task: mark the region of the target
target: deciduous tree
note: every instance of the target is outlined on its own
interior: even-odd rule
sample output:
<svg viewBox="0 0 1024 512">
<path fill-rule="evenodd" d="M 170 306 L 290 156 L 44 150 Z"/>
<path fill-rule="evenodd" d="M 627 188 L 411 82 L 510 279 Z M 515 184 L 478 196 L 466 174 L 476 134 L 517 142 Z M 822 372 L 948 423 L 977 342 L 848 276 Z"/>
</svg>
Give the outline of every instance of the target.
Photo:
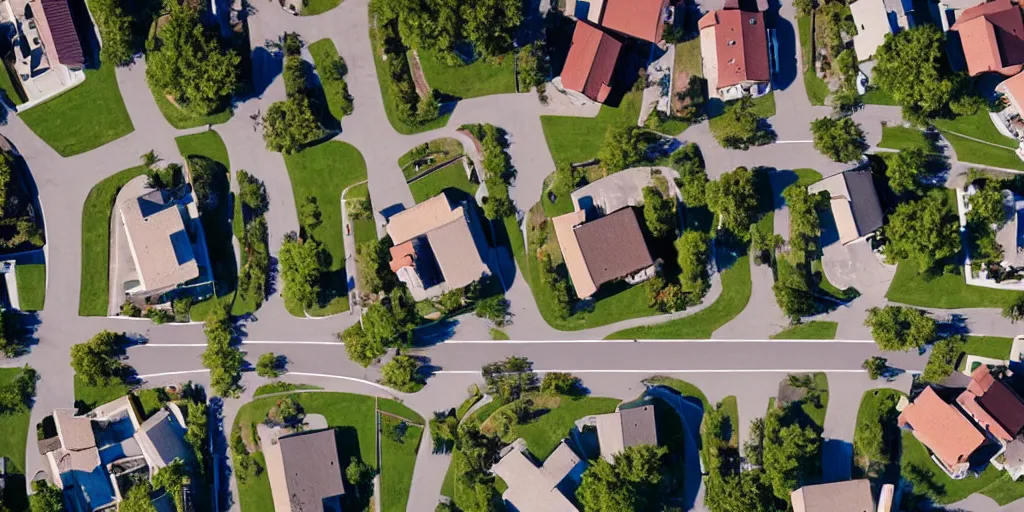
<svg viewBox="0 0 1024 512">
<path fill-rule="evenodd" d="M 850 162 L 855 161 L 862 157 L 868 145 L 864 142 L 864 133 L 856 122 L 851 117 L 842 117 L 837 119 L 832 117 L 824 117 L 812 121 L 811 128 L 814 138 L 814 146 L 820 152 L 837 162 Z"/>
<path fill-rule="evenodd" d="M 912 29 L 902 31 L 888 38 L 875 52 L 876 63 L 873 73 L 873 81 L 903 107 L 904 117 L 917 121 L 922 121 L 945 110 L 961 87 L 961 77 L 954 76 L 949 72 L 946 59 L 944 35 L 935 25 L 923 24 Z"/>
<path fill-rule="evenodd" d="M 217 305 L 212 310 L 205 322 L 204 331 L 207 338 L 207 347 L 203 354 L 203 363 L 210 371 L 210 386 L 219 395 L 226 397 L 232 397 L 237 395 L 241 388 L 239 384 L 244 357 L 237 347 L 233 346 L 234 330 L 227 308 L 222 305 Z"/>
<path fill-rule="evenodd" d="M 121 362 L 117 354 L 124 342 L 124 334 L 107 331 L 102 331 L 86 342 L 72 346 L 71 351 L 71 365 L 78 377 L 84 382 L 91 385 L 95 385 L 107 382 L 113 379 L 122 380 L 128 367 Z"/>
<path fill-rule="evenodd" d="M 923 382 L 930 383 L 939 383 L 954 372 L 959 358 L 963 352 L 963 348 L 966 343 L 966 339 L 962 336 L 957 335 L 942 339 L 936 342 L 932 346 L 932 350 L 923 372 L 920 377 Z"/>
<path fill-rule="evenodd" d="M 419 369 L 420 365 L 418 361 L 412 357 L 404 355 L 397 355 L 390 361 L 381 368 L 381 383 L 387 386 L 403 392 L 415 392 L 423 385 L 419 376 Z"/>
<path fill-rule="evenodd" d="M 313 307 L 318 301 L 320 293 L 320 282 L 322 274 L 327 270 L 325 251 L 320 243 L 312 238 L 299 239 L 293 232 L 285 235 L 278 257 L 281 267 L 281 273 L 285 286 L 284 291 L 285 297 L 290 299 L 307 309 Z"/>
<path fill-rule="evenodd" d="M 651 235 L 656 238 L 663 238 L 675 234 L 677 214 L 676 209 L 676 203 L 674 198 L 667 198 L 655 187 L 649 186 L 644 188 L 642 192 L 644 200 L 643 211 L 646 226 Z"/>
<path fill-rule="evenodd" d="M 629 447 L 614 455 L 614 464 L 600 458 L 584 472 L 580 486 L 575 495 L 585 510 L 603 511 L 658 510 L 665 497 L 663 482 L 665 478 L 667 448 L 644 444 Z"/>
<path fill-rule="evenodd" d="M 929 158 L 921 148 L 909 148 L 900 151 L 887 160 L 886 176 L 893 191 L 899 194 L 909 192 L 918 193 L 922 191 L 922 180 L 925 176 Z"/>
<path fill-rule="evenodd" d="M 288 154 L 296 152 L 306 144 L 322 137 L 326 133 L 313 112 L 308 98 L 303 95 L 297 95 L 275 103 L 269 107 L 263 117 L 264 137 L 268 149 Z"/>
<path fill-rule="evenodd" d="M 885 255 L 893 263 L 906 259 L 915 261 L 918 265 L 919 272 L 930 271 L 936 262 L 956 255 L 960 249 L 960 241 L 956 216 L 947 204 L 943 191 L 932 191 L 919 200 L 899 203 L 894 211 L 889 217 L 888 223 L 883 230 L 887 241 Z"/>
<path fill-rule="evenodd" d="M 602 166 L 610 172 L 614 172 L 631 167 L 644 159 L 645 148 L 641 138 L 641 130 L 636 126 L 610 126 L 606 132 L 604 141 L 599 151 L 598 156 Z"/>
<path fill-rule="evenodd" d="M 709 208 L 717 214 L 721 219 L 722 226 L 736 237 L 742 240 L 749 236 L 750 225 L 754 222 L 757 213 L 758 203 L 758 193 L 756 189 L 756 181 L 754 173 L 745 167 L 739 167 L 734 170 L 723 174 L 719 180 L 708 182 L 706 186 L 706 195 Z"/>
<path fill-rule="evenodd" d="M 926 315 L 924 311 L 915 308 L 904 306 L 887 306 L 883 308 L 873 307 L 868 310 L 868 316 L 864 324 L 872 328 L 872 336 L 881 350 L 888 351 L 905 351 L 915 348 L 921 348 L 935 339 L 937 332 L 937 326 L 935 320 Z"/>
</svg>

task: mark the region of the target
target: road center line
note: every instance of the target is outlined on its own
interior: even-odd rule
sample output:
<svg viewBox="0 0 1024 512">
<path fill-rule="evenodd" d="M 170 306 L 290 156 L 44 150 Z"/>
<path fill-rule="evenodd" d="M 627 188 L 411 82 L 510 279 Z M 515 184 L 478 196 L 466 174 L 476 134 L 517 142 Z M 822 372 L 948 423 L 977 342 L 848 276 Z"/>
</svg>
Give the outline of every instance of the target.
<svg viewBox="0 0 1024 512">
<path fill-rule="evenodd" d="M 190 370 L 182 371 L 166 372 L 150 374 L 142 375 L 138 375 L 138 378 L 144 379 L 149 378 L 164 376 L 182 375 L 186 374 L 199 373 L 207 373 L 211 371 L 208 369 L 200 369 L 198 370 Z"/>
<path fill-rule="evenodd" d="M 448 340 L 440 344 L 540 344 L 567 343 L 594 343 L 603 344 L 626 343 L 706 343 L 710 342 L 719 343 L 771 343 L 775 344 L 792 343 L 875 343 L 875 340 L 835 339 L 662 339 L 593 340 L 584 339 L 580 340 Z"/>
<path fill-rule="evenodd" d="M 338 379 L 356 382 L 368 385 L 387 391 L 392 394 L 398 393 L 395 390 L 381 384 L 363 379 L 352 377 L 336 375 L 313 373 L 288 371 L 282 375 L 286 375 L 327 378 Z"/>
<path fill-rule="evenodd" d="M 622 373 L 629 374 L 633 373 L 650 374 L 697 373 L 810 373 L 814 372 L 837 373 L 867 373 L 865 369 L 547 369 L 543 370 L 534 369 L 534 373 L 546 373 L 561 372 L 577 374 L 594 373 Z M 476 370 L 438 370 L 432 374 L 482 374 Z"/>
</svg>

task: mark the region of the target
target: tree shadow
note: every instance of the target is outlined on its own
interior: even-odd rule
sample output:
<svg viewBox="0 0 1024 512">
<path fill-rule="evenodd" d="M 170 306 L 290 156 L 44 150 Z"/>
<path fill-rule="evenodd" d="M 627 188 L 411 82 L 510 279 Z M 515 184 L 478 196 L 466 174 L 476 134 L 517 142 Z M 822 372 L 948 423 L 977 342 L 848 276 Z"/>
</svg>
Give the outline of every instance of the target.
<svg viewBox="0 0 1024 512">
<path fill-rule="evenodd" d="M 798 75 L 798 64 L 796 56 L 796 48 L 799 43 L 796 29 L 790 21 L 780 15 L 781 3 L 777 0 L 770 0 L 768 9 L 765 14 L 766 21 L 769 26 L 774 28 L 776 37 L 777 69 L 773 74 L 772 82 L 775 89 L 784 90 L 790 86 L 796 79 Z"/>
<path fill-rule="evenodd" d="M 241 98 L 240 101 L 244 101 L 249 99 L 262 97 L 276 77 L 282 73 L 283 69 L 284 56 L 282 52 L 269 50 L 262 46 L 254 48 L 251 52 L 252 87 L 248 94 Z"/>
</svg>

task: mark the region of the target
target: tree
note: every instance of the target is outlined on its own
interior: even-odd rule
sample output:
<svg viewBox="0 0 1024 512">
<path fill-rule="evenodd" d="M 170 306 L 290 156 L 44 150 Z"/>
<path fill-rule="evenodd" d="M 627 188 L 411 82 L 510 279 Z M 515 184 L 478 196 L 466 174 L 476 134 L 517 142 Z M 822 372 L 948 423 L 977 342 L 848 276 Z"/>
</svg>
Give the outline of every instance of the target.
<svg viewBox="0 0 1024 512">
<path fill-rule="evenodd" d="M 781 500 L 787 500 L 792 491 L 800 486 L 805 477 L 817 473 L 820 458 L 822 437 L 810 426 L 802 427 L 796 423 L 784 426 L 782 422 L 785 411 L 779 407 L 770 408 L 765 418 L 763 449 L 763 464 L 765 475 L 770 483 L 776 497 Z"/>
<path fill-rule="evenodd" d="M 610 172 L 615 172 L 633 166 L 644 158 L 645 147 L 640 135 L 640 128 L 636 126 L 610 126 L 606 132 L 604 141 L 598 154 L 598 158 L 604 168 Z"/>
<path fill-rule="evenodd" d="M 922 179 L 925 175 L 929 158 L 923 150 L 919 148 L 902 149 L 887 160 L 886 176 L 893 191 L 898 194 L 909 192 L 918 193 L 922 191 Z"/>
<path fill-rule="evenodd" d="M 645 223 L 651 235 L 656 238 L 663 238 L 675 234 L 676 220 L 676 204 L 674 198 L 668 200 L 656 187 L 648 186 L 642 190 L 644 201 L 643 210 Z"/>
<path fill-rule="evenodd" d="M 381 368 L 381 384 L 396 389 L 396 390 L 409 393 L 417 391 L 422 385 L 419 375 L 419 371 L 420 363 L 412 357 L 404 355 L 397 355 L 390 361 Z"/>
<path fill-rule="evenodd" d="M 202 356 L 204 366 L 210 370 L 210 386 L 219 395 L 226 397 L 236 396 L 241 388 L 239 384 L 244 357 L 242 353 L 232 344 L 234 337 L 234 329 L 226 307 L 222 305 L 217 305 L 212 310 L 205 323 L 204 330 L 207 340 L 207 347 Z"/>
<path fill-rule="evenodd" d="M 364 243 L 357 247 L 357 261 L 361 274 L 364 291 L 371 293 L 378 293 L 384 290 L 394 287 L 396 278 L 389 265 L 390 258 L 389 251 L 392 245 L 389 236 L 379 240 Z"/>
<path fill-rule="evenodd" d="M 1015 294 L 1009 302 L 1003 307 L 1002 314 L 1003 317 L 1008 319 L 1015 324 L 1024 318 L 1024 294 Z"/>
<path fill-rule="evenodd" d="M 557 195 L 568 195 L 577 188 L 580 183 L 586 176 L 586 170 L 582 167 L 575 167 L 569 164 L 562 164 L 556 168 L 551 188 Z"/>
<path fill-rule="evenodd" d="M 261 305 L 265 297 L 269 275 L 269 258 L 267 221 L 264 216 L 260 216 L 246 224 L 241 242 L 247 257 L 239 273 L 239 290 L 246 299 L 252 300 Z"/>
<path fill-rule="evenodd" d="M 362 324 L 367 336 L 374 340 L 376 340 L 387 346 L 393 344 L 404 331 L 403 327 L 389 308 L 380 303 L 374 303 L 365 310 L 362 320 Z"/>
<path fill-rule="evenodd" d="M 120 360 L 117 355 L 124 340 L 124 334 L 107 331 L 102 331 L 86 342 L 72 346 L 71 353 L 71 365 L 78 377 L 87 384 L 94 385 L 105 383 L 111 380 L 121 380 L 127 368 Z"/>
<path fill-rule="evenodd" d="M 25 341 L 17 324 L 17 314 L 12 310 L 6 309 L 0 312 L 0 353 L 7 357 L 15 357 L 21 354 L 25 349 Z"/>
<path fill-rule="evenodd" d="M 373 468 L 353 456 L 345 470 L 345 478 L 355 490 L 358 498 L 360 494 L 367 492 L 370 488 L 375 472 Z"/>
<path fill-rule="evenodd" d="M 599 511 L 660 510 L 660 506 L 666 497 L 663 484 L 665 477 L 665 459 L 668 452 L 667 448 L 644 444 L 628 447 L 613 456 L 613 464 L 601 457 L 583 473 L 582 481 L 576 492 L 576 497 L 585 510 Z"/>
<path fill-rule="evenodd" d="M 758 205 L 758 194 L 756 188 L 756 182 L 754 173 L 745 167 L 739 167 L 734 170 L 723 174 L 719 180 L 706 183 L 706 197 L 709 208 L 720 217 L 723 227 L 736 237 L 742 240 L 749 236 L 749 230 L 756 217 Z"/>
<path fill-rule="evenodd" d="M 946 62 L 944 34 L 934 25 L 925 24 L 898 33 L 887 39 L 875 52 L 876 64 L 873 73 L 873 81 L 903 107 L 904 117 L 916 121 L 921 121 L 942 112 L 954 98 L 960 86 L 961 77 L 950 75 Z"/>
<path fill-rule="evenodd" d="M 450 413 L 450 411 L 438 411 L 434 413 L 434 417 L 430 420 L 429 427 L 432 439 L 433 453 L 438 454 L 450 453 L 454 447 L 458 434 L 459 418 L 455 415 Z"/>
<path fill-rule="evenodd" d="M 168 465 L 158 470 L 152 481 L 153 488 L 165 490 L 169 495 L 173 497 L 177 510 L 185 510 L 185 505 L 182 494 L 182 490 L 188 482 L 189 478 L 188 471 L 184 463 L 180 458 L 176 458 Z"/>
<path fill-rule="evenodd" d="M 260 180 L 243 170 L 239 170 L 236 175 L 239 187 L 239 199 L 244 206 L 247 207 L 251 215 L 256 216 L 261 216 L 266 212 L 269 206 L 269 200 L 266 189 L 265 184 Z"/>
<path fill-rule="evenodd" d="M 917 261 L 919 272 L 927 272 L 939 261 L 952 257 L 958 253 L 961 245 L 958 230 L 958 222 L 956 216 L 947 205 L 944 191 L 936 190 L 929 193 L 919 200 L 898 203 L 894 212 L 889 216 L 888 224 L 883 228 L 886 241 L 886 258 L 893 263 L 906 259 Z"/>
<path fill-rule="evenodd" d="M 31 512 L 63 512 L 64 508 L 63 495 L 62 491 L 58 488 L 49 484 L 46 480 L 32 480 L 32 487 L 33 493 L 29 498 L 29 503 Z"/>
<path fill-rule="evenodd" d="M 208 410 L 207 405 L 203 402 L 190 403 L 188 408 L 187 429 L 185 435 L 185 439 L 191 446 L 201 474 L 205 472 L 205 462 L 209 453 L 208 438 Z"/>
<path fill-rule="evenodd" d="M 887 306 L 883 308 L 873 307 L 868 310 L 868 316 L 864 324 L 872 328 L 872 336 L 881 350 L 886 351 L 906 351 L 912 348 L 921 348 L 935 339 L 937 332 L 937 326 L 935 320 L 927 316 L 924 311 L 915 308 L 904 306 Z"/>
<path fill-rule="evenodd" d="M 713 133 L 717 141 L 726 148 L 747 150 L 750 146 L 763 145 L 773 142 L 776 135 L 764 127 L 761 116 L 754 111 L 750 98 L 743 97 L 734 108 L 729 109 L 716 119 L 715 127 Z"/>
<path fill-rule="evenodd" d="M 671 160 L 672 165 L 678 172 L 680 177 L 677 183 L 681 193 L 684 205 L 690 208 L 706 205 L 705 189 L 709 180 L 704 165 L 702 156 L 699 148 L 695 143 L 690 143 L 672 153 Z"/>
<path fill-rule="evenodd" d="M 524 19 L 522 4 L 518 1 L 512 0 L 480 0 L 476 2 L 461 4 L 461 15 L 463 19 L 461 29 L 463 36 L 473 44 L 475 49 L 485 56 L 496 56 L 510 51 L 513 47 L 513 40 L 515 32 Z"/>
<path fill-rule="evenodd" d="M 150 496 L 152 489 L 150 482 L 146 480 L 141 480 L 132 485 L 117 508 L 119 512 L 156 512 L 156 508 L 151 501 Z"/>
<path fill-rule="evenodd" d="M 322 213 L 319 207 L 317 198 L 313 196 L 307 196 L 298 209 L 299 224 L 303 229 L 307 236 L 313 231 L 317 229 L 322 223 Z"/>
<path fill-rule="evenodd" d="M 1004 203 L 1002 193 L 998 187 L 991 183 L 978 188 L 974 194 L 967 196 L 967 202 L 970 209 L 967 212 L 968 221 L 975 223 L 982 227 L 988 227 L 993 225 L 1000 227 L 1005 223 L 1008 217 Z"/>
<path fill-rule="evenodd" d="M 199 11 L 187 3 L 171 5 L 169 19 L 147 46 L 147 79 L 154 89 L 173 96 L 179 106 L 197 115 L 206 115 L 223 105 L 226 99 L 232 95 L 238 86 L 237 72 L 241 59 L 233 50 L 224 51 L 215 34 L 207 32 L 200 20 Z"/>
<path fill-rule="evenodd" d="M 502 295 L 495 295 L 476 301 L 474 313 L 478 317 L 485 318 L 491 320 L 497 327 L 502 327 L 508 324 L 511 314 L 509 310 L 509 301 Z"/>
<path fill-rule="evenodd" d="M 381 356 L 386 352 L 386 348 L 381 340 L 371 339 L 364 330 L 361 324 L 357 323 L 348 328 L 338 336 L 345 346 L 346 352 L 349 358 L 365 367 Z"/>
<path fill-rule="evenodd" d="M 285 235 L 278 257 L 281 267 L 281 275 L 285 285 L 284 291 L 285 297 L 307 309 L 317 304 L 321 292 L 320 283 L 322 274 L 327 270 L 326 257 L 325 251 L 320 243 L 314 239 L 309 237 L 301 239 L 293 232 Z"/>
<path fill-rule="evenodd" d="M 541 392 L 563 395 L 574 395 L 579 393 L 582 389 L 582 381 L 577 377 L 570 373 L 560 372 L 550 372 L 545 374 L 541 384 Z"/>
<path fill-rule="evenodd" d="M 690 303 L 696 303 L 710 289 L 710 278 L 709 267 L 711 262 L 710 245 L 710 238 L 705 232 L 692 231 L 685 231 L 675 244 L 678 254 L 678 260 L 681 270 L 679 281 L 682 292 L 694 296 Z"/>
<path fill-rule="evenodd" d="M 126 65 L 132 61 L 140 48 L 136 42 L 135 32 L 136 28 L 134 20 L 121 6 L 121 0 L 98 0 L 89 3 L 89 12 L 99 28 L 102 39 L 102 46 L 100 52 L 100 57 L 103 62 L 119 66 Z"/>
<path fill-rule="evenodd" d="M 867 370 L 870 380 L 877 380 L 880 376 L 884 375 L 889 368 L 887 363 L 887 359 L 879 356 L 872 356 L 864 361 L 862 364 L 863 369 Z"/>
<path fill-rule="evenodd" d="M 256 368 L 257 374 L 262 377 L 275 378 L 280 376 L 283 372 L 279 360 L 282 357 L 270 351 L 270 353 L 261 354 L 258 360 Z"/>
<path fill-rule="evenodd" d="M 798 12 L 802 16 L 810 16 L 813 12 L 815 5 L 814 0 L 795 0 L 794 5 Z"/>
<path fill-rule="evenodd" d="M 927 383 L 938 383 L 946 378 L 956 370 L 956 366 L 967 340 L 962 336 L 958 335 L 942 339 L 936 342 L 932 346 L 932 351 L 921 376 L 921 381 Z"/>
<path fill-rule="evenodd" d="M 516 356 L 509 356 L 505 360 L 490 363 L 482 366 L 482 374 L 488 387 L 489 393 L 499 396 L 506 402 L 511 402 L 518 399 L 524 392 L 535 389 L 537 385 L 537 378 L 532 369 L 532 362 L 525 358 Z"/>
<path fill-rule="evenodd" d="M 828 116 L 812 121 L 811 128 L 814 138 L 814 147 L 820 152 L 837 162 L 851 162 L 860 159 L 863 155 L 868 146 L 864 141 L 864 133 L 856 122 L 850 117 L 833 118 Z"/>
<path fill-rule="evenodd" d="M 303 95 L 295 95 L 284 101 L 276 102 L 269 107 L 263 117 L 264 137 L 268 149 L 288 154 L 296 152 L 306 144 L 322 137 L 326 133 L 313 112 L 308 98 Z"/>
</svg>

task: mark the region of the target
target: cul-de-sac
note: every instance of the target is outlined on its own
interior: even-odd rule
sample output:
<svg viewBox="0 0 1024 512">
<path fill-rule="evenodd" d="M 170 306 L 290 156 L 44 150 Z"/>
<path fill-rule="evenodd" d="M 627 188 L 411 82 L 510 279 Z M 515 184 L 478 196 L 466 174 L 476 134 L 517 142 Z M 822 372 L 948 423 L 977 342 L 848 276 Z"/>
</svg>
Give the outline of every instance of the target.
<svg viewBox="0 0 1024 512">
<path fill-rule="evenodd" d="M 0 1 L 0 512 L 771 512 L 1024 511 L 1024 0 L 41 0 Z"/>
</svg>

